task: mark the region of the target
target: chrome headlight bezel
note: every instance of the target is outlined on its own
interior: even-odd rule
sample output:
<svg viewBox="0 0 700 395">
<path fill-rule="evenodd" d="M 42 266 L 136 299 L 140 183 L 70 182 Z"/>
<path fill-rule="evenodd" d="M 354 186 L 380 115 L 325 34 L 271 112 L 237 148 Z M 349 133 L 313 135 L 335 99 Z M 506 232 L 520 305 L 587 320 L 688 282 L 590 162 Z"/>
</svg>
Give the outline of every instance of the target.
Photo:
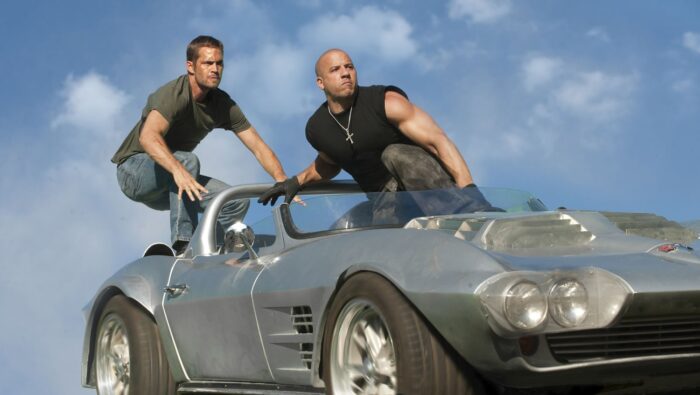
<svg viewBox="0 0 700 395">
<path fill-rule="evenodd" d="M 544 272 L 524 271 L 507 272 L 492 276 L 477 287 L 476 293 L 479 297 L 489 324 L 496 333 L 505 337 L 515 337 L 573 330 L 601 328 L 612 323 L 627 304 L 632 294 L 632 287 L 619 277 L 605 270 L 593 266 L 573 270 Z M 547 312 L 539 324 L 526 326 L 519 324 L 506 309 L 506 302 L 510 291 L 522 283 L 533 283 L 546 298 Z M 571 298 L 562 298 L 557 292 L 567 283 L 577 291 L 570 294 Z M 581 308 L 585 305 L 585 310 L 572 315 L 575 319 L 567 319 L 566 314 L 572 312 L 567 310 L 567 303 L 572 308 Z M 581 290 L 585 290 L 585 299 L 582 299 Z"/>
</svg>

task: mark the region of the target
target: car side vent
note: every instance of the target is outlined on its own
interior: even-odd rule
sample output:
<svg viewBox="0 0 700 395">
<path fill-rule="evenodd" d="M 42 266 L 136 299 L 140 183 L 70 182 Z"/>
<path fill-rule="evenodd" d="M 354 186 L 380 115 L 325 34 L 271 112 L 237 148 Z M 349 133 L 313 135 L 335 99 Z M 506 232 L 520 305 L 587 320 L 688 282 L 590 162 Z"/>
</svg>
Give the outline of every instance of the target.
<svg viewBox="0 0 700 395">
<path fill-rule="evenodd" d="M 313 350 L 313 343 L 300 343 L 300 352 L 301 360 L 306 369 L 311 369 L 312 364 Z"/>
<path fill-rule="evenodd" d="M 311 307 L 306 305 L 304 306 L 294 306 L 291 308 L 292 314 L 291 313 L 293 327 L 298 334 L 311 334 L 314 332 L 313 323 L 313 317 Z M 299 343 L 299 353 L 303 366 L 307 369 L 311 369 L 313 354 L 313 343 L 307 342 Z"/>
<path fill-rule="evenodd" d="M 605 217 L 616 225 L 620 229 L 627 234 L 641 236 L 666 241 L 689 244 L 698 239 L 698 234 L 693 230 L 683 227 L 678 223 L 657 215 L 644 213 L 629 213 L 607 212 L 601 212 Z"/>
<path fill-rule="evenodd" d="M 522 249 L 533 249 L 562 248 L 582 246 L 593 240 L 595 236 L 567 214 L 553 214 L 509 219 L 499 219 L 492 222 L 483 236 L 483 241 L 487 249 L 512 251 Z"/>
<path fill-rule="evenodd" d="M 293 306 L 292 309 L 292 324 L 297 333 L 302 334 L 308 334 L 313 333 L 313 327 L 312 312 L 310 306 Z"/>
</svg>

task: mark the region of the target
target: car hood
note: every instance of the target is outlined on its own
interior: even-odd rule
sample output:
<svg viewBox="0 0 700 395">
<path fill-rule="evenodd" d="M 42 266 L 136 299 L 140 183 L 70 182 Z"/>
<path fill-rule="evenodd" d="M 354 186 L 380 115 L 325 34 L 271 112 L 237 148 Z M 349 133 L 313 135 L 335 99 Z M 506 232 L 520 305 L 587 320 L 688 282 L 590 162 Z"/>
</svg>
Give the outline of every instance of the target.
<svg viewBox="0 0 700 395">
<path fill-rule="evenodd" d="M 455 237 L 475 246 L 494 258 L 508 270 L 573 270 L 593 266 L 607 270 L 625 279 L 637 291 L 650 291 L 666 289 L 695 290 L 700 282 L 700 255 L 691 246 L 700 246 L 697 232 L 665 218 L 651 214 L 578 211 L 567 210 L 532 213 L 481 213 L 464 215 L 425 217 L 417 218 L 407 223 L 406 228 L 432 230 L 451 233 Z"/>
</svg>

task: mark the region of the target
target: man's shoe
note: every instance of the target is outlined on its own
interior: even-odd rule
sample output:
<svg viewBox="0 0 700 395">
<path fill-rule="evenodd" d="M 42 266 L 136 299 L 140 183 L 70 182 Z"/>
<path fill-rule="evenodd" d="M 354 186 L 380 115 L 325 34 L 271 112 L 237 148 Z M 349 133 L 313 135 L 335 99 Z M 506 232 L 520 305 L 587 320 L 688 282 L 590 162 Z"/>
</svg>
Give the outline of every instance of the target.
<svg viewBox="0 0 700 395">
<path fill-rule="evenodd" d="M 183 255 L 186 250 L 187 246 L 189 245 L 189 241 L 183 240 L 177 240 L 172 246 L 176 256 L 180 256 Z"/>
</svg>

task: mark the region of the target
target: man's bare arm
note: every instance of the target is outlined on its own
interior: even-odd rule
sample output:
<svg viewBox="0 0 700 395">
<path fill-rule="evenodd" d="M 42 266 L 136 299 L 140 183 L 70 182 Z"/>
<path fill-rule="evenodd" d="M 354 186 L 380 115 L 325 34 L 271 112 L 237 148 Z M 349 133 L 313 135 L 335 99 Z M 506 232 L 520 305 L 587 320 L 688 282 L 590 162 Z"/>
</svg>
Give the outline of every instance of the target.
<svg viewBox="0 0 700 395">
<path fill-rule="evenodd" d="M 270 203 L 274 205 L 278 197 L 284 195 L 286 203 L 290 203 L 293 197 L 295 202 L 305 205 L 305 203 L 296 195 L 304 184 L 315 181 L 318 181 L 332 178 L 340 171 L 340 167 L 334 163 L 324 154 L 320 152 L 313 163 L 298 175 L 282 181 L 278 181 L 274 186 L 266 191 L 259 197 L 258 202 L 264 204 Z"/>
<path fill-rule="evenodd" d="M 255 128 L 251 126 L 250 128 L 236 134 L 246 147 L 250 150 L 266 172 L 271 175 L 275 181 L 282 181 L 287 178 L 282 166 L 275 154 L 259 135 Z"/>
<path fill-rule="evenodd" d="M 315 160 L 303 171 L 296 176 L 301 186 L 310 182 L 333 179 L 340 171 L 342 169 L 330 159 L 327 155 L 322 152 L 319 152 Z"/>
<path fill-rule="evenodd" d="M 464 187 L 473 183 L 472 176 L 464 159 L 457 148 L 435 121 L 424 111 L 410 102 L 401 94 L 388 90 L 385 95 L 385 109 L 387 117 L 409 139 L 437 157 L 454 179 L 458 187 Z"/>
<path fill-rule="evenodd" d="M 147 154 L 157 163 L 173 175 L 174 180 L 178 188 L 178 195 L 181 199 L 183 190 L 193 202 L 196 199 L 202 200 L 201 193 L 209 192 L 205 188 L 196 181 L 186 169 L 173 155 L 166 143 L 163 137 L 169 128 L 169 123 L 158 111 L 152 110 L 147 116 L 140 132 L 139 141 Z"/>
</svg>

